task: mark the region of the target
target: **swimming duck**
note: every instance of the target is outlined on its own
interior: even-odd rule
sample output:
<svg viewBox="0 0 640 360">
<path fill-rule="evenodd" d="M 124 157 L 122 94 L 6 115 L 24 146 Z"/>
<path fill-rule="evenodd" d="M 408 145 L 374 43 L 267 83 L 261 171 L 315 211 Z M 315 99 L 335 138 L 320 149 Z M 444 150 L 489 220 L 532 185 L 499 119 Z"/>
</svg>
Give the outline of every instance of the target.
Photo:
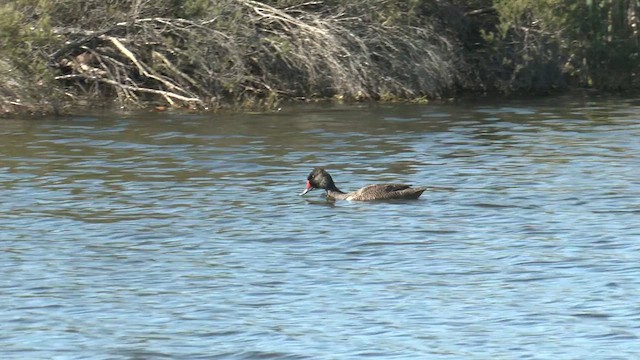
<svg viewBox="0 0 640 360">
<path fill-rule="evenodd" d="M 418 199 L 427 188 L 423 187 L 412 188 L 410 185 L 400 184 L 381 184 L 369 185 L 352 192 L 345 193 L 338 189 L 329 173 L 322 168 L 314 168 L 307 178 L 306 189 L 299 195 L 302 196 L 314 189 L 320 188 L 325 190 L 328 199 L 348 200 L 357 201 L 388 200 L 393 199 Z"/>
</svg>

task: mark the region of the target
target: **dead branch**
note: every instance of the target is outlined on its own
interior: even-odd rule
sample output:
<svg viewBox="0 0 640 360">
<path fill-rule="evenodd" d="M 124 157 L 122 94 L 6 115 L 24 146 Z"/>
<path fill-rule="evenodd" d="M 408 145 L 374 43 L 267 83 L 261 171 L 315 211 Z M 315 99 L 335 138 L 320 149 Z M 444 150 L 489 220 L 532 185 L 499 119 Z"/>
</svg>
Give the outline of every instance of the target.
<svg viewBox="0 0 640 360">
<path fill-rule="evenodd" d="M 76 79 L 99 82 L 115 86 L 121 89 L 129 91 L 147 93 L 161 95 L 166 98 L 179 100 L 188 103 L 194 103 L 199 105 L 203 105 L 202 99 L 196 98 L 191 98 L 170 92 L 161 90 L 138 87 L 121 83 L 111 79 L 79 74 L 72 74 L 57 76 L 55 80 L 63 80 Z"/>
<path fill-rule="evenodd" d="M 233 20 L 221 15 L 197 21 L 193 20 L 152 17 L 117 23 L 107 30 L 93 31 L 78 29 L 63 29 L 72 40 L 50 56 L 59 65 L 66 58 L 64 70 L 72 72 L 58 77 L 61 81 L 90 82 L 114 90 L 122 102 L 137 102 L 140 94 L 158 95 L 170 104 L 178 101 L 201 105 L 204 99 L 224 99 L 230 102 L 247 102 L 249 98 L 270 99 L 274 96 L 288 98 L 331 97 L 358 99 L 377 98 L 390 93 L 398 97 L 437 96 L 453 84 L 454 48 L 448 41 L 427 26 L 416 28 L 367 23 L 354 13 L 315 13 L 305 9 L 315 7 L 320 2 L 312 1 L 286 9 L 281 9 L 253 0 L 224 0 L 224 11 L 234 14 Z M 92 60 L 73 60 L 84 52 L 93 54 Z"/>
</svg>

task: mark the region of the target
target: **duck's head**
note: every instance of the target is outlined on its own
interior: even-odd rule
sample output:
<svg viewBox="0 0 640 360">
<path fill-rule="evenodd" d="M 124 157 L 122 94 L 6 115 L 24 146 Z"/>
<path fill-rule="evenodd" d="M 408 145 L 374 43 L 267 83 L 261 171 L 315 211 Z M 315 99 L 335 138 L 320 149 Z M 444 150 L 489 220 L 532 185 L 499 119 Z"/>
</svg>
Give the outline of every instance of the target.
<svg viewBox="0 0 640 360">
<path fill-rule="evenodd" d="M 328 189 L 335 189 L 336 187 L 334 183 L 332 178 L 328 172 L 321 168 L 314 168 L 311 173 L 307 176 L 306 188 L 300 195 L 302 196 L 314 189 L 318 188 L 327 190 Z"/>
</svg>

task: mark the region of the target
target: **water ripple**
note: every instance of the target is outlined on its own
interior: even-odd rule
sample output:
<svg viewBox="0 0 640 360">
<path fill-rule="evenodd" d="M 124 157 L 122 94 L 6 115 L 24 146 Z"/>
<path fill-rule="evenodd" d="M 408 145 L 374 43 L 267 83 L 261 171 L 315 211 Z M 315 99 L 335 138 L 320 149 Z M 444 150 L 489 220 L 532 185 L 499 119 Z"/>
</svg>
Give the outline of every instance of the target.
<svg viewBox="0 0 640 360">
<path fill-rule="evenodd" d="M 633 300 L 640 290 L 640 234 L 636 225 L 640 211 L 639 106 L 635 100 L 562 98 L 521 102 L 364 108 L 298 109 L 271 115 L 110 115 L 31 122 L 10 120 L 0 129 L 4 147 L 0 178 L 2 196 L 0 307 L 4 330 L 0 337 L 3 358 L 206 359 L 519 358 L 634 359 L 640 351 L 640 312 Z M 430 187 L 420 201 L 371 203 L 327 202 L 318 190 L 299 198 L 308 170 L 317 165 L 327 167 L 344 190 L 375 182 L 398 181 Z"/>
</svg>

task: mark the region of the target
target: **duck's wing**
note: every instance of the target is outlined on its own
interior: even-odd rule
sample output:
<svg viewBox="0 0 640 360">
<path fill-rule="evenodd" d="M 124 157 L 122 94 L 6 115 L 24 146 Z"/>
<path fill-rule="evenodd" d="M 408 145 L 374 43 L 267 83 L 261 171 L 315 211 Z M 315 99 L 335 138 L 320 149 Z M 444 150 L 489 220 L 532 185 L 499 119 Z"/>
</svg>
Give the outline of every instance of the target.
<svg viewBox="0 0 640 360">
<path fill-rule="evenodd" d="M 425 189 L 426 188 L 413 188 L 409 185 L 403 184 L 376 184 L 366 186 L 354 192 L 351 198 L 353 200 L 373 200 L 396 199 L 414 199 L 420 196 Z"/>
<path fill-rule="evenodd" d="M 410 185 L 402 184 L 375 184 L 373 185 L 368 185 L 358 190 L 357 193 L 361 194 L 382 193 L 388 193 L 396 191 L 404 190 L 405 189 L 410 188 Z"/>
</svg>

